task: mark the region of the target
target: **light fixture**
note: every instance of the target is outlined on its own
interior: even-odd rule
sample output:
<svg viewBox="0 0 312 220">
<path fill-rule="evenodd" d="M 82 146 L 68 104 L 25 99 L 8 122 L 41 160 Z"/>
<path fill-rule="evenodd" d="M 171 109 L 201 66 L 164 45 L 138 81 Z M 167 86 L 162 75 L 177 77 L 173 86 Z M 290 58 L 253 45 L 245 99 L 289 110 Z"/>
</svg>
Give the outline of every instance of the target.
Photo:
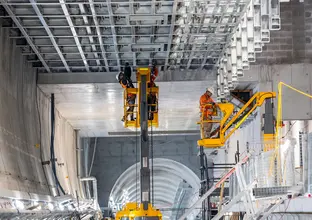
<svg viewBox="0 0 312 220">
<path fill-rule="evenodd" d="M 64 211 L 64 206 L 62 204 L 58 204 L 60 205 L 58 206 L 60 211 Z"/>
<path fill-rule="evenodd" d="M 48 203 L 48 209 L 51 211 L 55 210 L 54 209 L 54 205 L 52 203 Z"/>
<path fill-rule="evenodd" d="M 14 205 L 15 203 L 15 208 L 19 210 L 23 210 L 25 208 L 24 203 L 19 200 L 15 200 Z"/>
</svg>

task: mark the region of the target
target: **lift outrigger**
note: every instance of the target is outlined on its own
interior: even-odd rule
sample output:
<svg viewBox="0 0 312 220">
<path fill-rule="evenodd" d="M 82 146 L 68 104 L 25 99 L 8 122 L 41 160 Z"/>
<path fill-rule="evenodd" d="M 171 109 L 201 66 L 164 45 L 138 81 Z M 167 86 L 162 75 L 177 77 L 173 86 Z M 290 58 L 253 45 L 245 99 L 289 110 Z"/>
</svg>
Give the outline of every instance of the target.
<svg viewBox="0 0 312 220">
<path fill-rule="evenodd" d="M 221 120 L 204 120 L 203 114 L 198 124 L 200 124 L 201 138 L 198 142 L 198 146 L 202 146 L 206 148 L 218 148 L 223 146 L 228 139 L 241 125 L 250 115 L 256 108 L 262 106 L 265 100 L 275 98 L 277 94 L 274 92 L 258 92 L 253 95 L 245 105 L 233 116 L 234 109 L 234 105 L 230 103 L 218 103 L 217 105 L 220 110 L 221 114 Z M 210 137 L 205 137 L 204 132 L 204 123 L 215 123 L 213 124 L 219 123 L 219 126 L 212 132 Z M 216 112 L 215 110 L 213 116 L 218 116 L 217 110 Z M 215 134 L 219 134 L 217 138 L 211 137 Z"/>
<path fill-rule="evenodd" d="M 147 98 L 151 93 L 158 95 L 158 87 L 148 88 L 148 83 L 150 80 L 150 68 L 137 68 L 137 74 L 138 88 L 125 89 L 125 99 L 127 98 L 127 93 L 130 92 L 136 94 L 138 98 L 138 113 L 135 121 L 125 121 L 125 126 L 140 127 L 141 129 L 140 173 L 140 185 L 141 203 L 139 204 L 135 202 L 128 203 L 124 206 L 122 210 L 116 213 L 116 220 L 137 220 L 141 219 L 150 220 L 162 220 L 162 215 L 160 211 L 154 208 L 150 202 L 151 201 L 150 194 L 151 188 L 150 184 L 149 151 L 148 126 L 158 126 L 158 118 L 157 105 L 159 104 L 148 103 Z M 154 113 L 154 120 L 148 120 L 148 116 L 149 110 L 148 105 L 156 105 L 156 111 L 152 113 Z M 125 101 L 125 109 L 127 109 L 127 102 Z"/>
</svg>

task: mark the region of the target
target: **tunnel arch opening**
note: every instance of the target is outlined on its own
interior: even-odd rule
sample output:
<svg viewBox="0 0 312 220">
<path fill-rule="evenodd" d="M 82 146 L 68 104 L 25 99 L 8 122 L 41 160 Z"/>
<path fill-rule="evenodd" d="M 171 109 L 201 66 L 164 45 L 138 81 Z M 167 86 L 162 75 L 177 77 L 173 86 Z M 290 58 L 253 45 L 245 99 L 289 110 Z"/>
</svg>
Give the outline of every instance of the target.
<svg viewBox="0 0 312 220">
<path fill-rule="evenodd" d="M 183 214 L 183 209 L 190 207 L 199 197 L 200 180 L 196 174 L 189 168 L 181 163 L 170 159 L 160 158 L 154 158 L 154 175 L 153 179 L 154 185 L 154 206 L 162 211 L 164 219 L 174 219 Z M 121 209 L 124 204 L 128 202 L 140 202 L 140 163 L 136 163 L 131 166 L 121 174 L 115 183 L 110 193 L 109 203 L 108 205 L 113 211 L 113 213 Z M 190 219 L 195 219 L 200 210 L 196 210 L 190 215 Z"/>
</svg>

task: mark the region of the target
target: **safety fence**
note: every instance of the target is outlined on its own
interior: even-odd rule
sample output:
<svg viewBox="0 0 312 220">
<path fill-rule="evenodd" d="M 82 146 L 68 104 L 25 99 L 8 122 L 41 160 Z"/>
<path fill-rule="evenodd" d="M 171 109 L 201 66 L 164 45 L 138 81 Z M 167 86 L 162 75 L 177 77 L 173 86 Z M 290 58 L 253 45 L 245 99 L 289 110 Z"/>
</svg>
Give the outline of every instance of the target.
<svg viewBox="0 0 312 220">
<path fill-rule="evenodd" d="M 287 193 L 287 190 L 298 183 L 302 181 L 300 171 L 296 169 L 294 159 L 295 154 L 294 151 L 294 146 L 289 142 L 291 141 L 286 141 L 278 150 L 274 149 L 264 152 L 254 152 L 250 158 L 246 163 L 242 165 L 242 172 L 245 179 L 247 185 L 252 183 L 252 182 L 256 181 L 256 184 L 253 189 L 253 196 L 258 197 L 267 197 L 277 195 L 281 195 Z M 236 175 L 232 175 L 229 180 L 229 195 L 231 199 L 241 192 L 241 188 L 239 187 L 238 180 Z M 249 150 L 255 149 L 254 147 Z"/>
</svg>

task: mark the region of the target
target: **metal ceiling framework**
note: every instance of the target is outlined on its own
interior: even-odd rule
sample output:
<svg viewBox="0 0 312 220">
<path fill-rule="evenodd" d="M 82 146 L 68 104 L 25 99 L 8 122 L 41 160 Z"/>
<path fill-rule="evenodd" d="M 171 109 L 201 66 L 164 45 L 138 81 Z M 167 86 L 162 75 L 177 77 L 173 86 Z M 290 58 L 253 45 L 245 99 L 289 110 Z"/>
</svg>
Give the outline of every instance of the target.
<svg viewBox="0 0 312 220">
<path fill-rule="evenodd" d="M 155 59 L 161 70 L 174 69 L 212 69 L 219 59 L 231 35 L 239 24 L 241 15 L 249 0 L 128 0 L 108 0 L 104 1 L 94 0 L 83 1 L 65 0 L 0 0 L 4 9 L 0 16 L 3 20 L 3 26 L 11 29 L 11 38 L 17 39 L 17 45 L 22 48 L 22 52 L 34 66 L 39 68 L 39 72 L 117 72 L 127 62 L 134 66 L 148 65 Z"/>
</svg>

